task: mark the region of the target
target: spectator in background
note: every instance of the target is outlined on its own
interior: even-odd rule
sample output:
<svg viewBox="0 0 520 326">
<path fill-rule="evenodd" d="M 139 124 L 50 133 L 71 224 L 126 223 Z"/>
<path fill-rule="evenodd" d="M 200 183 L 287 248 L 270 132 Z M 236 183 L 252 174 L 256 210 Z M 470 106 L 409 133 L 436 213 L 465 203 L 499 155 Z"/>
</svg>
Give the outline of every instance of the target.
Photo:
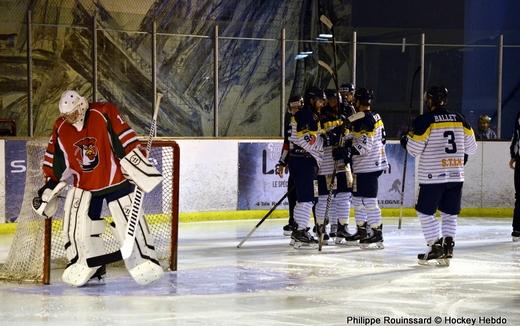
<svg viewBox="0 0 520 326">
<path fill-rule="evenodd" d="M 516 241 L 520 241 L 520 163 L 520 113 L 518 113 L 515 120 L 513 135 L 510 147 L 510 154 L 511 158 L 509 164 L 510 168 L 514 170 L 514 177 L 515 199 L 515 206 L 513 214 L 512 233 L 512 240 L 516 242 Z"/>
<path fill-rule="evenodd" d="M 478 129 L 476 135 L 476 139 L 479 140 L 484 140 L 497 139 L 497 136 L 495 132 L 490 127 L 491 117 L 488 117 L 490 116 L 484 114 L 479 117 Z"/>
</svg>

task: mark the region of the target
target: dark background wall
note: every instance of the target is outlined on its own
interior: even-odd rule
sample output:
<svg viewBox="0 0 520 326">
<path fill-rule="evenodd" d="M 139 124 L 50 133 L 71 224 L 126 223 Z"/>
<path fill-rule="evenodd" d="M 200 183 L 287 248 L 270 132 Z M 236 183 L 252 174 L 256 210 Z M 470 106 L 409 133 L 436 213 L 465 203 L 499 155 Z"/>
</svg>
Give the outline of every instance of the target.
<svg viewBox="0 0 520 326">
<path fill-rule="evenodd" d="M 165 95 L 161 112 L 159 134 L 167 136 L 209 136 L 213 134 L 213 27 L 218 24 L 221 38 L 219 48 L 219 134 L 223 136 L 278 136 L 280 121 L 280 29 L 286 28 L 286 96 L 303 92 L 310 85 L 333 88 L 333 84 L 329 74 L 317 65 L 318 59 L 332 63 L 333 52 L 330 45 L 313 41 L 318 34 L 325 31 L 318 18 L 325 13 L 334 23 L 338 41 L 337 56 L 340 82 L 350 82 L 351 39 L 354 29 L 358 33 L 357 85 L 376 89 L 375 107 L 383 116 L 390 136 L 396 136 L 407 127 L 410 114 L 417 115 L 419 109 L 418 78 L 420 34 L 426 32 L 425 85 L 442 84 L 450 90 L 450 106 L 468 116 L 474 125 L 480 114 L 495 115 L 497 88 L 497 36 L 503 32 L 506 44 L 520 44 L 519 2 L 512 0 L 491 1 L 333 0 L 254 1 L 220 0 L 177 1 L 172 0 L 110 1 L 6 0 L 0 4 L 0 118 L 16 119 L 20 135 L 27 134 L 26 46 L 25 11 L 32 8 L 34 23 L 60 24 L 64 27 L 37 26 L 33 29 L 35 135 L 47 135 L 57 114 L 56 104 L 62 91 L 68 88 L 78 89 L 88 97 L 92 94 L 91 33 L 88 29 L 94 12 L 99 12 L 98 53 L 99 98 L 115 102 L 139 132 L 146 133 L 151 105 L 151 36 L 133 31 L 150 31 L 153 20 L 157 21 L 158 32 L 170 34 L 158 36 L 158 87 Z M 519 49 L 506 47 L 504 53 L 503 136 L 508 138 L 511 132 L 511 119 L 518 111 L 520 73 L 516 61 Z M 298 52 L 311 50 L 313 55 L 297 62 L 294 58 Z M 65 27 L 71 25 L 83 27 L 79 29 Z"/>
</svg>

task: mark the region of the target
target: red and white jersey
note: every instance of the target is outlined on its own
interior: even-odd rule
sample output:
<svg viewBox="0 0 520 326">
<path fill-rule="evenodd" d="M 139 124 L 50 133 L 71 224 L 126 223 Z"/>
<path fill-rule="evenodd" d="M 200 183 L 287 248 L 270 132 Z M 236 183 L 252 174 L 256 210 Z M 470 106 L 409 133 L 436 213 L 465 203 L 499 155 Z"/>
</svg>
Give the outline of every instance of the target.
<svg viewBox="0 0 520 326">
<path fill-rule="evenodd" d="M 61 117 L 57 119 L 53 127 L 53 132 L 48 144 L 43 163 L 43 170 L 45 177 L 58 181 L 68 179 L 72 174 L 74 186 L 81 189 L 95 192 L 107 190 L 122 183 L 126 180 L 121 171 L 119 160 L 136 147 L 139 143 L 136 133 L 122 118 L 118 110 L 112 103 L 91 103 L 87 111 L 83 128 L 80 132 L 71 124 Z"/>
</svg>

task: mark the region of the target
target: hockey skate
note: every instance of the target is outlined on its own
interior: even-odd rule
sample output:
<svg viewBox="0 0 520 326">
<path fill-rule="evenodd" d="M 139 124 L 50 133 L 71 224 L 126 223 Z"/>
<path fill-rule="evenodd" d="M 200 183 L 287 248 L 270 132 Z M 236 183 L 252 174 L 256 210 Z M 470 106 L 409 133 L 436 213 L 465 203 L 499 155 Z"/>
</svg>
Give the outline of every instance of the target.
<svg viewBox="0 0 520 326">
<path fill-rule="evenodd" d="M 375 228 L 371 228 L 372 232 L 371 231 L 371 235 L 368 235 L 364 238 L 359 240 L 359 245 L 361 249 L 384 249 L 382 231 L 382 224 Z"/>
<path fill-rule="evenodd" d="M 515 242 L 520 242 L 520 231 L 513 231 L 511 235 L 512 237 L 512 241 Z"/>
<path fill-rule="evenodd" d="M 345 245 L 346 243 L 345 239 L 352 237 L 352 233 L 351 235 L 348 231 L 348 225 L 346 224 L 343 225 L 338 222 L 337 226 L 337 231 L 335 239 L 335 244 L 338 245 Z"/>
<path fill-rule="evenodd" d="M 291 224 L 288 224 L 283 227 L 283 235 L 286 236 L 291 236 L 292 233 L 297 227 Z"/>
<path fill-rule="evenodd" d="M 305 230 L 296 230 L 292 232 L 291 237 L 293 243 L 292 246 L 296 249 L 317 249 L 318 245 L 318 241 L 312 237 L 308 231 L 304 229 Z"/>
<path fill-rule="evenodd" d="M 455 243 L 454 242 L 452 237 L 444 237 L 443 240 L 443 248 L 445 257 L 444 258 L 444 264 L 447 266 L 449 266 L 451 261 L 451 258 L 453 258 L 453 251 Z"/>
<path fill-rule="evenodd" d="M 92 284 L 103 284 L 105 283 L 106 269 L 106 265 L 101 265 L 92 276 L 87 283 L 87 284 L 91 285 Z"/>
<path fill-rule="evenodd" d="M 321 225 L 322 229 L 321 230 L 323 233 L 323 241 L 322 245 L 329 245 L 329 241 L 331 237 L 326 231 L 326 227 L 325 225 Z M 314 226 L 313 229 L 313 233 L 315 234 L 317 242 L 318 240 L 319 242 L 319 237 L 316 226 Z"/>
<path fill-rule="evenodd" d="M 418 264 L 421 265 L 445 266 L 449 266 L 449 259 L 446 258 L 445 249 L 443 245 L 443 238 L 436 240 L 436 242 L 432 244 L 428 244 L 428 251 L 422 254 L 418 254 Z M 452 253 L 453 245 L 451 248 L 451 255 Z M 453 241 L 450 243 L 454 244 Z"/>
<path fill-rule="evenodd" d="M 360 240 L 366 238 L 367 236 L 367 222 L 364 222 L 364 223 L 360 225 L 358 223 L 357 227 L 357 231 L 356 234 L 345 237 L 345 244 L 348 246 L 357 246 Z"/>
<path fill-rule="evenodd" d="M 331 224 L 330 228 L 329 237 L 332 238 L 336 238 L 337 236 L 338 225 L 336 224 Z"/>
</svg>

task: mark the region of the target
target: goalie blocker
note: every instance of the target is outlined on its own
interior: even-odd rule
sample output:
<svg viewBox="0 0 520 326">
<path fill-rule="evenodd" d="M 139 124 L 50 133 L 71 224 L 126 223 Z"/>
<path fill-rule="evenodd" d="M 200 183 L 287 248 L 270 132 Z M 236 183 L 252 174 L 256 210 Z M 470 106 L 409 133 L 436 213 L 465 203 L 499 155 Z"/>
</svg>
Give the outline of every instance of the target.
<svg viewBox="0 0 520 326">
<path fill-rule="evenodd" d="M 133 182 L 146 193 L 151 192 L 163 179 L 161 174 L 149 160 L 144 155 L 138 148 L 134 148 L 131 152 L 126 155 L 120 162 L 122 171 L 125 177 Z"/>
</svg>

